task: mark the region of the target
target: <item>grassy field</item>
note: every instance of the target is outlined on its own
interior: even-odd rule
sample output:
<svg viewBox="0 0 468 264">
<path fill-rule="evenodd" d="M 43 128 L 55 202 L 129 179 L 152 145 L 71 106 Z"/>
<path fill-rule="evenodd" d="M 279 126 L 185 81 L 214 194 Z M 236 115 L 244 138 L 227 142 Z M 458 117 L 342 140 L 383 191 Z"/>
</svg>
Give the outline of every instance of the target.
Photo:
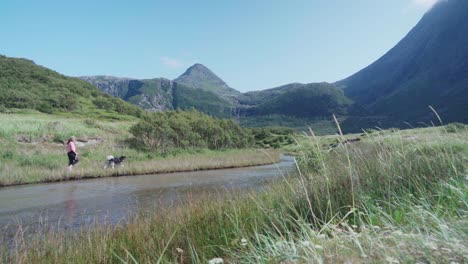
<svg viewBox="0 0 468 264">
<path fill-rule="evenodd" d="M 291 148 L 297 155 L 298 173 L 270 185 L 268 191 L 240 196 L 230 200 L 215 202 L 208 199 L 192 202 L 172 211 L 136 216 L 118 227 L 98 226 L 75 233 L 56 233 L 48 231 L 25 238 L 19 230 L 8 250 L 6 246 L 0 252 L 0 257 L 4 262 L 25 263 L 223 263 L 272 263 L 466 263 L 468 254 L 467 216 L 468 212 L 468 131 L 463 125 L 400 131 L 374 131 L 360 136 L 361 141 L 341 145 L 347 138 L 339 136 L 318 138 L 309 135 L 296 140 L 301 144 Z"/>
<path fill-rule="evenodd" d="M 144 151 L 130 147 L 128 140 L 131 136 L 128 129 L 136 120 L 120 121 L 97 121 L 93 119 L 79 118 L 67 116 L 48 115 L 30 111 L 24 111 L 19 113 L 5 114 L 0 114 L 0 143 L 2 147 L 0 151 L 0 185 L 6 185 L 55 181 L 80 178 L 143 174 L 211 169 L 248 166 L 271 163 L 279 160 L 279 152 L 248 149 L 212 151 L 208 150 L 174 150 L 164 153 L 160 153 Z M 73 170 L 72 174 L 68 175 L 66 171 L 68 160 L 64 143 L 70 136 L 76 136 L 78 140 L 79 163 Z M 124 167 L 113 170 L 109 169 L 103 170 L 104 161 L 108 155 L 119 156 L 128 156 Z"/>
</svg>

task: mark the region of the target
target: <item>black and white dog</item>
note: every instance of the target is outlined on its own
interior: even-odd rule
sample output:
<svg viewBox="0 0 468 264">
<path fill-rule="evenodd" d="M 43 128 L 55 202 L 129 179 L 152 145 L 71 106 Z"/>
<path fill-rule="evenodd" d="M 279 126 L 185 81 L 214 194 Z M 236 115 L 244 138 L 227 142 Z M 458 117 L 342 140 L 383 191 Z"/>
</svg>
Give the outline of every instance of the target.
<svg viewBox="0 0 468 264">
<path fill-rule="evenodd" d="M 115 166 L 115 165 L 124 167 L 123 162 L 126 158 L 126 156 L 114 157 L 110 155 L 106 157 L 108 158 L 107 159 L 105 163 L 104 168 L 105 170 L 109 165 L 113 170 Z"/>
</svg>

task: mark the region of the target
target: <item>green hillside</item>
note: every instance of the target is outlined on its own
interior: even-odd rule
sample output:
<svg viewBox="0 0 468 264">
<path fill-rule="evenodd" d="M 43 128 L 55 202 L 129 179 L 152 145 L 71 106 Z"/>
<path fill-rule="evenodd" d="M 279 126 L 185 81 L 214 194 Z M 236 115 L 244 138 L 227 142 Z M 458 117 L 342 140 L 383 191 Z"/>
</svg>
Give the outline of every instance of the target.
<svg viewBox="0 0 468 264">
<path fill-rule="evenodd" d="M 0 56 L 0 108 L 22 108 L 35 109 L 46 113 L 59 112 L 63 112 L 92 115 L 104 117 L 119 118 L 118 114 L 139 116 L 142 111 L 141 109 L 104 93 L 103 93 L 88 83 L 77 78 L 67 77 L 44 67 L 37 65 L 32 61 L 18 58 L 11 58 L 4 56 Z"/>
<path fill-rule="evenodd" d="M 172 93 L 173 85 L 171 81 L 166 79 L 160 78 L 155 79 L 139 80 L 130 80 L 128 83 L 128 91 L 123 98 L 123 99 L 139 106 L 144 109 L 155 110 L 168 110 L 172 109 Z"/>
<path fill-rule="evenodd" d="M 246 93 L 243 98 L 239 100 L 241 104 L 248 106 L 246 109 L 246 115 L 268 115 L 277 114 L 311 119 L 316 118 L 331 118 L 333 114 L 338 115 L 348 115 L 348 110 L 352 105 L 352 101 L 345 96 L 343 91 L 328 83 L 322 83 L 300 84 L 295 83 L 267 90 L 255 92 Z"/>
<path fill-rule="evenodd" d="M 371 115 L 382 116 L 397 120 L 401 125 L 403 121 L 417 122 L 435 119 L 427 105 L 433 106 L 439 113 L 444 121 L 468 122 L 468 110 L 467 106 L 468 98 L 468 0 L 448 0 L 437 3 L 432 9 L 428 11 L 417 25 L 395 47 L 374 63 L 357 73 L 336 84 L 343 88 L 346 94 L 369 111 Z"/>
<path fill-rule="evenodd" d="M 308 84 L 294 83 L 266 90 L 243 93 L 238 92 L 232 89 L 211 71 L 201 64 L 195 64 L 176 80 L 172 81 L 162 78 L 141 80 L 103 76 L 80 77 L 107 93 L 123 99 L 150 111 L 161 111 L 175 109 L 187 110 L 193 108 L 212 116 L 228 118 L 236 117 L 242 125 L 250 127 L 273 126 L 280 125 L 292 127 L 296 129 L 302 129 L 312 126 L 318 126 L 323 133 L 334 133 L 333 123 L 329 122 L 333 114 L 338 116 L 357 115 L 365 115 L 364 111 L 345 96 L 342 90 L 329 83 L 312 83 Z"/>
<path fill-rule="evenodd" d="M 174 109 L 188 110 L 194 108 L 201 112 L 208 114 L 212 116 L 229 118 L 232 117 L 233 109 L 236 107 L 231 103 L 222 99 L 218 96 L 211 92 L 206 91 L 201 89 L 197 89 L 191 88 L 181 84 L 175 83 L 173 90 L 173 105 Z"/>
<path fill-rule="evenodd" d="M 220 78 L 208 68 L 201 64 L 197 63 L 190 67 L 180 76 L 176 79 L 174 81 L 181 84 L 211 92 L 215 94 L 228 101 L 233 101 L 236 97 L 240 95 L 240 92 L 230 87 Z"/>
</svg>

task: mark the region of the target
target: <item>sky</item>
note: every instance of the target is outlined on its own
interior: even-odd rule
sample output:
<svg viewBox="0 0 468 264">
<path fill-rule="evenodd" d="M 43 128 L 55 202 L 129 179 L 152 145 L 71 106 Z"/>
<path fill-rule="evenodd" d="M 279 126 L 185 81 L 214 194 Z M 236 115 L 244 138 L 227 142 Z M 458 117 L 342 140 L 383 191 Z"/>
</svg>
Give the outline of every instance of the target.
<svg viewBox="0 0 468 264">
<path fill-rule="evenodd" d="M 0 54 L 31 59 L 38 64 L 69 76 L 106 75 L 144 79 L 162 77 L 174 79 L 195 63 L 202 63 L 218 75 L 230 86 L 243 92 L 270 88 L 294 82 L 306 83 L 327 81 L 332 82 L 345 78 L 365 67 L 384 54 L 403 38 L 437 0 L 235 0 L 160 1 L 156 0 L 40 0 L 0 0 Z"/>
</svg>

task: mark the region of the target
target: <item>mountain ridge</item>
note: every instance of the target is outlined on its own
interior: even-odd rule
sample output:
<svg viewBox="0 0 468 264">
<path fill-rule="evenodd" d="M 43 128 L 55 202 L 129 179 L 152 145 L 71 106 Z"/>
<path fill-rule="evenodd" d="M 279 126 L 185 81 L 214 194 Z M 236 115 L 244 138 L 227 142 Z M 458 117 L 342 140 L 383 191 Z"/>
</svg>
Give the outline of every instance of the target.
<svg viewBox="0 0 468 264">
<path fill-rule="evenodd" d="M 91 83 L 103 91 L 113 96 L 118 97 L 149 111 L 160 111 L 180 109 L 185 110 L 195 108 L 204 113 L 221 117 L 230 117 L 234 106 L 228 101 L 224 99 L 212 92 L 198 88 L 190 87 L 172 80 L 165 78 L 139 79 L 124 78 L 109 76 L 104 77 L 100 76 L 82 76 L 81 78 Z"/>
<path fill-rule="evenodd" d="M 465 105 L 468 99 L 468 41 L 468 21 L 467 17 L 468 1 L 458 0 L 447 0 L 436 3 L 398 44 L 373 63 L 349 77 L 337 82 L 336 85 L 344 89 L 345 94 L 360 104 L 373 115 L 386 115 L 404 121 L 426 121 L 433 118 L 429 105 L 433 106 L 448 122 L 457 121 L 468 122 L 468 114 Z"/>
<path fill-rule="evenodd" d="M 173 81 L 192 87 L 202 89 L 207 91 L 212 92 L 224 99 L 230 101 L 241 93 L 237 90 L 228 86 L 226 82 L 219 77 L 212 71 L 201 63 L 196 63 L 191 66 L 182 74 Z"/>
<path fill-rule="evenodd" d="M 175 109 L 185 109 L 194 107 L 208 114 L 214 114 L 221 117 L 229 117 L 241 119 L 247 116 L 279 115 L 283 112 L 299 118 L 307 118 L 318 119 L 331 118 L 332 114 L 348 114 L 353 102 L 344 96 L 343 92 L 332 84 L 324 82 L 318 83 L 292 83 L 264 90 L 242 93 L 229 87 L 222 79 L 204 65 L 197 63 L 190 67 L 179 77 L 172 81 L 163 78 L 134 80 L 109 76 L 90 76 L 82 78 L 93 84 L 101 90 L 130 102 L 150 111 L 161 111 Z M 167 84 L 165 89 L 163 85 L 154 85 L 155 82 L 162 82 L 164 80 Z"/>
<path fill-rule="evenodd" d="M 417 123 L 434 120 L 434 115 L 427 106 L 432 105 L 446 122 L 468 122 L 468 73 L 468 33 L 468 17 L 465 12 L 468 8 L 468 1 L 456 0 L 448 0 L 436 4 L 398 44 L 373 63 L 347 78 L 335 83 L 292 83 L 264 90 L 242 93 L 232 88 L 212 71 L 202 64 L 196 63 L 174 80 L 164 78 L 140 79 L 102 75 L 80 77 L 106 93 L 120 98 L 149 111 L 158 111 L 195 108 L 203 112 L 214 116 L 240 119 L 248 117 L 252 121 L 257 117 L 266 120 L 273 116 L 288 116 L 305 120 L 330 120 L 333 115 L 338 115 L 343 121 L 344 127 L 353 127 L 353 132 L 365 127 L 376 127 L 404 126 L 405 122 Z"/>
</svg>

